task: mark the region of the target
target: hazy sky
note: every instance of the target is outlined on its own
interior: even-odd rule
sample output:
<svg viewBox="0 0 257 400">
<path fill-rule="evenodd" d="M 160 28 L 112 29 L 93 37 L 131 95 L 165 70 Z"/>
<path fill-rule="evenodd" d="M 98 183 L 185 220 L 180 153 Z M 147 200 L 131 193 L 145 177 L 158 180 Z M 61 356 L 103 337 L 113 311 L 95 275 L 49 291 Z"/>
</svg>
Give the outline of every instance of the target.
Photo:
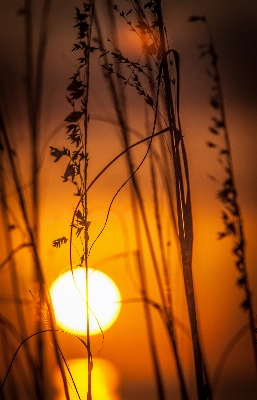
<svg viewBox="0 0 257 400">
<path fill-rule="evenodd" d="M 207 174 L 219 174 L 217 161 L 211 150 L 206 147 L 206 141 L 210 139 L 208 129 L 213 112 L 208 103 L 212 83 L 205 73 L 207 62 L 199 58 L 199 50 L 197 46 L 206 42 L 207 38 L 204 26 L 200 23 L 188 24 L 188 18 L 193 15 L 205 15 L 212 31 L 219 63 L 235 170 L 235 175 L 244 218 L 250 274 L 255 289 L 257 281 L 255 240 L 257 233 L 256 203 L 257 189 L 256 181 L 257 125 L 257 1 L 251 0 L 164 0 L 162 4 L 170 46 L 179 52 L 181 65 L 181 114 L 183 134 L 187 148 L 191 177 L 195 232 L 195 269 L 202 329 L 205 333 L 204 342 L 207 359 L 211 358 L 211 372 L 227 342 L 246 321 L 238 307 L 242 294 L 234 283 L 237 277 L 233 263 L 229 258 L 230 250 L 227 245 L 216 241 L 216 233 L 221 227 L 219 220 L 221 206 L 215 200 L 217 187 L 207 178 Z M 81 2 L 73 0 L 53 0 L 49 31 L 48 50 L 45 69 L 46 75 L 42 120 L 42 144 L 53 145 L 66 144 L 62 132 L 47 141 L 50 132 L 63 121 L 70 109 L 65 97 L 68 79 L 75 71 L 76 55 L 70 51 L 77 38 L 73 28 L 74 6 L 81 7 Z M 138 305 L 124 306 L 117 324 L 117 331 L 111 328 L 103 355 L 114 363 L 121 372 L 123 381 L 124 400 L 130 399 L 131 393 L 138 399 L 150 400 L 155 399 L 151 393 L 152 370 L 145 342 L 142 312 L 138 313 Z M 0 1 L 0 82 L 7 99 L 1 98 L 7 122 L 12 125 L 20 150 L 26 149 L 26 136 L 22 130 L 24 122 L 24 93 L 22 89 L 24 80 L 23 37 L 24 33 L 22 16 L 17 16 L 17 10 L 22 7 L 22 0 Z M 63 172 L 63 165 L 55 165 L 47 152 L 44 153 L 42 202 L 44 254 L 49 283 L 68 263 L 66 250 L 61 254 L 52 248 L 53 230 L 58 235 L 68 231 L 73 189 L 64 185 L 59 177 Z M 251 361 L 249 374 L 241 364 L 249 357 L 250 352 L 247 339 L 240 343 L 238 352 L 230 359 L 217 400 L 229 400 L 234 386 L 233 400 L 253 400 L 253 367 Z M 113 128 L 92 121 L 92 130 L 95 135 L 90 137 L 92 166 L 90 172 L 90 179 L 117 153 L 118 146 Z M 118 168 L 110 173 L 110 181 L 103 181 L 92 197 L 92 218 L 100 221 L 96 228 L 92 225 L 92 237 L 97 234 L 117 182 L 122 182 L 124 177 Z M 97 80 L 97 71 L 92 70 L 92 112 L 105 116 L 114 115 L 110 110 L 105 92 L 100 85 L 101 79 Z M 122 240 L 108 238 L 91 256 L 94 263 L 100 258 L 125 249 Z M 107 271 L 121 288 L 123 298 L 134 296 L 127 281 L 117 274 L 118 263 L 106 267 Z M 114 231 L 122 236 L 119 213 L 127 218 L 124 207 L 128 194 L 121 195 L 121 201 L 114 210 L 112 225 Z M 169 359 L 164 331 L 160 328 L 160 337 L 164 344 L 160 350 L 166 377 L 174 369 Z M 143 118 L 137 111 L 137 102 L 131 107 L 134 114 L 133 127 Z M 133 42 L 125 25 L 122 40 L 132 48 Z M 73 357 L 72 349 L 67 345 L 67 357 Z M 133 324 L 137 329 L 131 330 L 130 314 L 134 316 Z M 100 11 L 101 22 L 105 24 L 105 14 Z M 97 0 L 99 8 L 106 0 Z M 79 351 L 75 345 L 75 357 L 79 356 Z M 95 339 L 96 350 L 101 340 Z M 179 298 L 180 283 L 175 294 Z M 41 1 L 37 0 L 35 4 L 36 11 Z M 182 305 L 179 317 L 184 318 Z M 239 383 L 235 387 L 234 375 Z M 184 337 L 181 346 L 187 345 Z M 22 164 L 26 165 L 26 160 L 22 157 Z M 156 325 L 161 323 L 156 316 Z M 131 55 L 136 50 L 130 48 Z M 192 381 L 189 373 L 188 382 Z M 128 10 L 128 2 L 124 2 Z M 254 300 L 257 306 L 256 294 Z"/>
</svg>

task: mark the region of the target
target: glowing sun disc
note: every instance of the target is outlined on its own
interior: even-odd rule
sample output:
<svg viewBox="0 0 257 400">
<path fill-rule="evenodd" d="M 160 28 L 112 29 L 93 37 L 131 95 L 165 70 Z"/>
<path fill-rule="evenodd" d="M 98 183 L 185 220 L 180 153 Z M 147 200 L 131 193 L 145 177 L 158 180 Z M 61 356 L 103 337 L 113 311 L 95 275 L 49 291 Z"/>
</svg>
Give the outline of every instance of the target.
<svg viewBox="0 0 257 400">
<path fill-rule="evenodd" d="M 71 271 L 65 273 L 56 280 L 50 288 L 50 292 L 57 323 L 60 328 L 79 335 L 86 335 L 86 276 L 85 269 L 81 268 L 73 269 L 73 277 Z M 99 271 L 89 269 L 89 281 L 90 334 L 99 334 L 102 328 L 103 332 L 112 325 L 118 316 L 121 306 L 120 300 L 121 300 L 120 294 L 118 289 L 114 282 L 105 274 Z"/>
</svg>

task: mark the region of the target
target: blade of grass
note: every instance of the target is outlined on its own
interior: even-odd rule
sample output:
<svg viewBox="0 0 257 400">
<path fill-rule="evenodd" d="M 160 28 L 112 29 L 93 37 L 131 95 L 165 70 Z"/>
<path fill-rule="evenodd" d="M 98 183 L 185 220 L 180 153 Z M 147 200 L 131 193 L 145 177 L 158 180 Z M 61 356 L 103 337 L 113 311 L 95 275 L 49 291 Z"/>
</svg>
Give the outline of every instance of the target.
<svg viewBox="0 0 257 400">
<path fill-rule="evenodd" d="M 198 396 L 198 400 L 206 400 L 209 396 L 209 388 L 206 387 L 206 378 L 204 372 L 202 357 L 199 338 L 196 313 L 195 305 L 192 269 L 192 256 L 193 234 L 191 203 L 189 177 L 186 152 L 180 126 L 177 129 L 173 103 L 166 49 L 163 18 L 160 0 L 156 0 L 156 12 L 160 38 L 160 50 L 162 55 L 163 75 L 165 90 L 165 94 L 167 113 L 170 129 L 172 151 L 175 174 L 176 186 L 177 211 L 178 223 L 178 230 L 181 252 L 184 279 L 191 330 L 194 353 L 195 367 Z M 182 168 L 185 173 L 185 184 L 183 176 Z M 181 158 L 181 151 L 182 153 L 182 161 Z"/>
</svg>

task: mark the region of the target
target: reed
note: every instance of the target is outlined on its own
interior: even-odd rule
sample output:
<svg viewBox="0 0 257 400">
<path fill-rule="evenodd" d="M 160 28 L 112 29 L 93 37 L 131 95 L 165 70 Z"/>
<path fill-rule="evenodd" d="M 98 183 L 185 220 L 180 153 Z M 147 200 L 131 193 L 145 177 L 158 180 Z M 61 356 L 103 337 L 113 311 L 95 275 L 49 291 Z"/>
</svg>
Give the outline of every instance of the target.
<svg viewBox="0 0 257 400">
<path fill-rule="evenodd" d="M 224 173 L 224 179 L 221 187 L 217 193 L 217 197 L 223 205 L 221 216 L 224 226 L 224 230 L 218 233 L 218 238 L 223 239 L 229 236 L 232 237 L 233 246 L 232 247 L 232 253 L 235 258 L 235 265 L 239 275 L 236 283 L 244 292 L 244 299 L 239 306 L 248 314 L 250 330 L 256 369 L 257 367 L 257 348 L 255 344 L 257 343 L 255 324 L 255 316 L 252 299 L 252 292 L 250 288 L 246 258 L 246 241 L 243 226 L 243 219 L 236 186 L 229 132 L 226 119 L 226 115 L 220 74 L 218 64 L 218 57 L 216 52 L 210 27 L 205 17 L 194 16 L 189 19 L 190 22 L 201 22 L 205 25 L 208 37 L 208 43 L 199 45 L 201 52 L 201 58 L 209 58 L 209 66 L 206 71 L 212 82 L 212 93 L 210 97 L 210 104 L 215 115 L 211 118 L 212 122 L 209 131 L 214 140 L 207 141 L 207 146 L 217 151 L 217 159 Z M 214 139 L 220 138 L 222 135 L 221 143 Z"/>
<path fill-rule="evenodd" d="M 64 166 L 62 177 L 64 186 L 70 184 L 74 191 L 75 206 L 70 216 L 69 236 L 63 233 L 51 242 L 56 251 L 61 252 L 64 247 L 69 247 L 69 267 L 72 273 L 74 265 L 86 270 L 86 340 L 71 334 L 83 346 L 82 357 L 87 358 L 87 371 L 83 371 L 87 381 L 87 400 L 92 400 L 92 382 L 94 354 L 90 332 L 91 311 L 88 300 L 88 286 L 89 268 L 96 249 L 101 253 L 101 240 L 107 232 L 114 205 L 119 195 L 126 191 L 130 202 L 132 226 L 128 233 L 132 246 L 127 245 L 127 250 L 98 260 L 93 267 L 112 259 L 130 258 L 129 269 L 136 271 L 136 297 L 123 299 L 124 307 L 129 307 L 131 303 L 141 304 L 145 321 L 146 340 L 151 358 L 157 398 L 163 400 L 171 398 L 163 368 L 161 346 L 156 319 L 160 320 L 169 345 L 170 363 L 174 368 L 177 388 L 176 399 L 189 400 L 193 399 L 204 400 L 215 398 L 211 385 L 216 386 L 226 357 L 247 330 L 244 326 L 228 345 L 217 366 L 213 380 L 209 378 L 208 368 L 210 363 L 205 361 L 202 343 L 205 327 L 199 331 L 199 318 L 195 297 L 193 261 L 193 211 L 189 162 L 180 117 L 180 83 L 180 55 L 170 45 L 160 0 L 100 1 L 92 0 L 75 9 L 75 29 L 78 35 L 71 51 L 77 55 L 77 66 L 67 85 L 67 99 L 70 110 L 64 121 L 65 140 L 62 147 L 49 143 L 51 160 Z M 25 155 L 29 161 L 25 185 L 22 165 L 23 159 L 15 142 L 18 133 L 12 132 L 6 98 L 2 90 L 0 105 L 0 172 L 1 222 L 4 232 L 4 251 L 0 263 L 0 273 L 9 270 L 13 316 L 8 317 L 8 308 L 0 314 L 2 363 L 0 397 L 6 399 L 35 398 L 41 400 L 54 399 L 51 371 L 57 365 L 61 372 L 64 398 L 70 399 L 72 390 L 78 399 L 83 399 L 72 374 L 60 338 L 67 333 L 57 328 L 47 285 L 41 252 L 41 183 L 40 179 L 42 139 L 44 135 L 41 128 L 44 93 L 44 66 L 47 61 L 48 26 L 53 0 L 43 0 L 37 35 L 35 31 L 36 17 L 33 1 L 26 0 L 18 15 L 24 19 L 25 37 L 24 56 L 25 74 L 26 130 L 29 151 Z M 230 143 L 217 58 L 209 27 L 210 43 L 200 46 L 203 55 L 210 58 L 209 74 L 213 82 L 213 90 L 210 101 L 214 114 L 209 130 L 215 139 L 206 144 L 217 151 L 225 177 L 217 196 L 223 205 L 222 218 L 224 228 L 218 238 L 233 237 L 233 252 L 239 276 L 237 283 L 244 291 L 245 298 L 241 306 L 248 314 L 255 358 L 257 364 L 256 330 L 252 299 L 246 262 L 243 220 L 236 191 Z M 112 193 L 111 201 L 106 205 L 106 217 L 94 237 L 91 232 L 90 208 L 91 192 L 120 160 L 124 160 L 123 181 Z M 116 130 L 120 149 L 110 161 L 92 177 L 90 167 L 98 162 L 91 155 L 90 145 L 92 138 L 91 121 L 103 121 Z M 174 290 L 175 272 L 180 269 L 185 305 L 183 322 L 178 319 Z M 111 117 L 105 117 L 97 108 L 97 115 L 91 113 L 91 92 L 94 87 L 106 97 L 106 104 Z M 137 59 L 127 48 L 121 35 L 125 26 L 141 45 L 141 51 Z M 184 333 L 189 340 L 189 348 L 193 361 L 188 370 L 180 341 Z M 93 80 L 96 64 L 101 70 L 103 79 Z M 31 287 L 29 297 L 24 296 L 23 280 Z M 193 16 L 189 20 L 206 22 L 206 18 Z M 49 335 L 53 349 L 51 357 L 47 356 L 49 349 Z M 223 138 L 223 145 L 217 145 L 215 141 L 218 136 Z M 25 259 L 29 267 L 22 271 L 21 264 Z M 25 371 L 19 379 L 17 369 Z M 31 323 L 31 309 L 34 309 L 34 318 Z M 106 143 L 100 142 L 99 146 L 107 148 Z M 106 339 L 102 330 L 102 345 Z M 133 329 L 133 315 L 130 323 Z"/>
</svg>

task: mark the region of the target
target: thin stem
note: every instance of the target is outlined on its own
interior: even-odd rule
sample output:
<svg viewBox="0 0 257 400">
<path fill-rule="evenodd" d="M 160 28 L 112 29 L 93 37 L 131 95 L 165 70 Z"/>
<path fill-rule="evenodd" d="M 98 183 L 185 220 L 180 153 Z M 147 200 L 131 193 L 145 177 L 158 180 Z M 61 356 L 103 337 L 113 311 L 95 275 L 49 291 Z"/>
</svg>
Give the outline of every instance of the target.
<svg viewBox="0 0 257 400">
<path fill-rule="evenodd" d="M 92 384 L 91 380 L 92 368 L 91 347 L 90 330 L 90 317 L 89 294 L 89 278 L 88 255 L 88 237 L 89 239 L 88 230 L 88 207 L 87 190 L 84 190 L 84 208 L 85 218 L 84 241 L 84 249 L 85 253 L 84 260 L 85 258 L 86 280 L 86 322 L 87 342 L 88 354 L 87 373 L 88 379 L 87 400 L 92 400 Z M 90 53 L 88 47 L 85 50 L 85 87 L 86 87 L 83 101 L 84 107 L 84 153 L 85 157 L 84 172 L 84 188 L 88 187 L 87 186 L 88 162 L 88 151 L 87 147 L 88 139 L 88 101 L 89 91 L 90 77 L 89 79 L 90 71 Z M 95 1 L 93 0 L 90 3 L 90 26 L 89 31 L 87 37 L 87 45 L 89 48 L 91 41 L 92 25 L 93 21 Z"/>
<path fill-rule="evenodd" d="M 212 89 L 211 104 L 218 111 L 219 118 L 213 118 L 215 126 L 210 128 L 211 132 L 218 135 L 222 129 L 224 146 L 219 149 L 219 158 L 222 154 L 223 167 L 226 177 L 222 189 L 218 194 L 218 198 L 225 204 L 226 209 L 226 213 L 223 213 L 225 226 L 225 231 L 221 233 L 220 238 L 224 237 L 233 233 L 234 246 L 232 250 L 236 257 L 236 266 L 240 274 L 238 283 L 243 289 L 245 293 L 245 299 L 241 305 L 245 311 L 247 311 L 249 320 L 255 366 L 257 372 L 257 348 L 256 344 L 257 338 L 257 334 L 255 328 L 255 316 L 250 287 L 246 259 L 246 248 L 245 236 L 243 226 L 243 218 L 241 212 L 236 186 L 234 172 L 231 147 L 229 133 L 226 118 L 224 98 L 223 94 L 220 74 L 218 64 L 218 57 L 215 50 L 212 33 L 208 23 L 205 17 L 196 17 L 190 20 L 202 21 L 206 27 L 209 38 L 209 43 L 205 46 L 204 54 L 210 56 L 211 60 L 211 72 L 207 70 L 208 74 L 210 75 L 214 85 Z M 229 225 L 232 229 L 228 230 Z"/>
<path fill-rule="evenodd" d="M 139 273 L 141 286 L 141 294 L 142 296 L 146 322 L 150 348 L 153 362 L 158 392 L 158 396 L 160 400 L 165 400 L 166 398 L 164 390 L 163 380 L 162 377 L 158 357 L 154 336 L 153 325 L 150 310 L 150 305 L 147 300 L 148 298 L 148 294 L 146 276 L 143 262 L 138 251 L 136 253 L 136 262 Z"/>
<path fill-rule="evenodd" d="M 191 203 L 189 179 L 186 153 L 180 127 L 176 128 L 176 121 L 173 103 L 168 64 L 163 21 L 161 5 L 160 0 L 156 1 L 156 12 L 159 30 L 160 40 L 160 46 L 162 54 L 163 74 L 168 122 L 170 127 L 171 142 L 174 166 L 175 174 L 177 207 L 178 227 L 178 231 L 181 249 L 183 272 L 186 293 L 193 345 L 196 377 L 198 396 L 198 400 L 206 400 L 209 396 L 209 392 L 206 387 L 206 383 L 200 346 L 195 305 L 192 269 L 192 251 L 193 233 Z M 184 181 L 182 171 L 182 164 L 184 168 L 186 180 L 186 191 L 184 187 Z M 182 152 L 182 160 L 181 162 L 180 147 Z"/>
<path fill-rule="evenodd" d="M 45 280 L 40 261 L 33 231 L 29 221 L 27 209 L 27 205 L 25 201 L 15 161 L 14 152 L 13 152 L 10 144 L 9 139 L 5 126 L 3 118 L 0 109 L 0 133 L 2 133 L 3 143 L 6 150 L 8 159 L 10 164 L 10 168 L 15 187 L 19 202 L 19 205 L 22 215 L 31 247 L 35 265 L 35 272 L 37 280 L 39 283 L 40 294 L 40 298 L 44 299 L 47 305 L 50 321 L 50 326 L 54 328 L 55 324 L 54 316 L 51 305 L 49 301 L 50 297 L 45 284 Z M 63 367 L 61 360 L 60 355 L 56 348 L 56 355 L 57 361 L 61 371 L 66 396 L 68 400 L 70 399 L 67 384 Z M 52 328 L 52 333 L 54 342 L 57 343 L 56 333 Z"/>
</svg>

